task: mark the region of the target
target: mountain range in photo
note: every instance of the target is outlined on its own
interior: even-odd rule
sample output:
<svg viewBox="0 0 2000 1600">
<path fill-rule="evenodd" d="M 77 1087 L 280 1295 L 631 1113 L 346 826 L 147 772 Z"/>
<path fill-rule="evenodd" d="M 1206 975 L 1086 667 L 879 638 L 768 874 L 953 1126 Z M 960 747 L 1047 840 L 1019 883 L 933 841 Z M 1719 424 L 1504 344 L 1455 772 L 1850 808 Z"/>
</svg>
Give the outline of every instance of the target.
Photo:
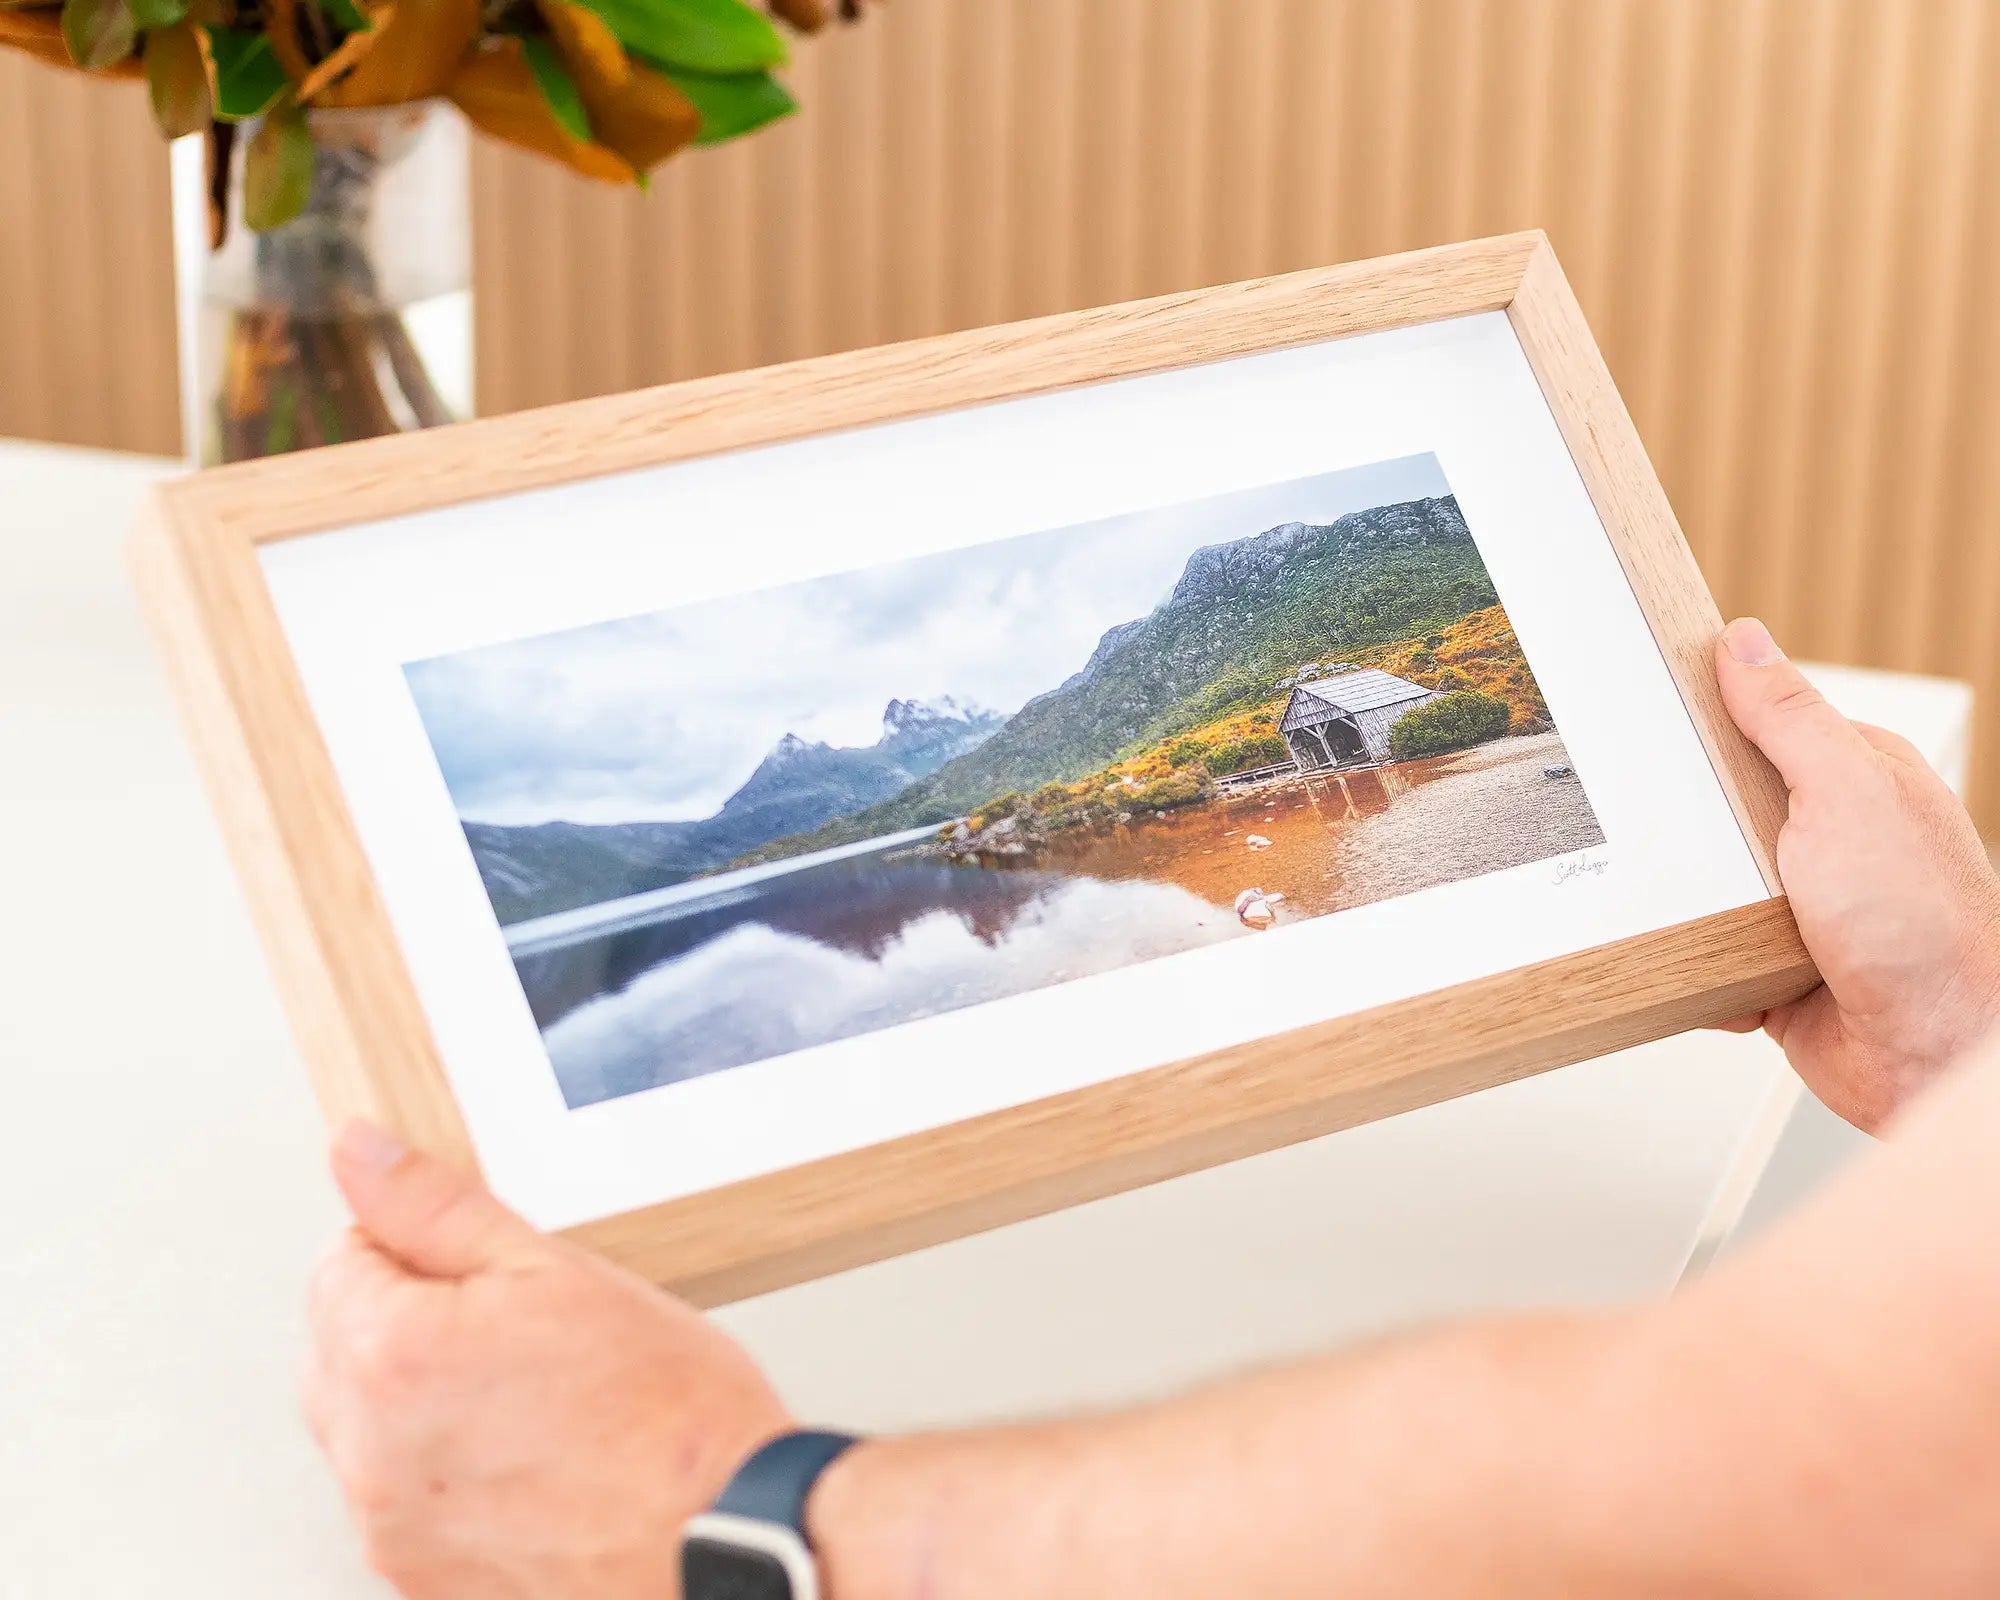
<svg viewBox="0 0 2000 1600">
<path fill-rule="evenodd" d="M 1354 511 L 1323 523 L 1292 521 L 1193 551 L 1167 598 L 1146 615 L 1111 627 L 1074 674 L 1006 715 L 950 697 L 889 701 L 876 742 L 848 748 L 786 734 L 712 815 L 688 820 L 587 823 L 557 820 L 518 825 L 467 820 L 464 830 L 496 913 L 503 925 L 668 886 L 734 865 L 781 858 L 951 820 L 1002 794 L 1079 779 L 1129 750 L 1207 725 L 1268 700 L 1276 682 L 1302 661 L 1420 638 L 1498 602 L 1485 566 L 1454 498 L 1446 494 Z"/>
<path fill-rule="evenodd" d="M 800 834 L 903 793 L 941 766 L 989 739 L 1008 720 L 1001 714 L 946 699 L 930 703 L 897 699 L 885 707 L 881 738 L 866 747 L 837 747 L 788 733 L 777 742 L 745 782 L 710 817 L 693 820 L 592 824 L 556 820 L 521 827 L 468 821 L 463 828 L 496 913 L 503 924 L 664 887 L 718 868 L 775 839 Z"/>
</svg>

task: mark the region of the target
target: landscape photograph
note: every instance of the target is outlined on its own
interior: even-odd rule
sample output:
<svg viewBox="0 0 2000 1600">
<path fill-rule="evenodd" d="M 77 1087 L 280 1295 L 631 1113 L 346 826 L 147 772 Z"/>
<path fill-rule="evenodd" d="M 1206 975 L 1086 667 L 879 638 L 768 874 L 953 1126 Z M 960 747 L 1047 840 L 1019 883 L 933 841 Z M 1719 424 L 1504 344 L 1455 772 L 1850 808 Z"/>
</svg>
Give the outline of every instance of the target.
<svg viewBox="0 0 2000 1600">
<path fill-rule="evenodd" d="M 1604 835 L 1439 462 L 1423 454 L 410 662 L 404 673 L 566 1104 L 574 1108 L 1223 941 L 1283 937 L 1288 926 L 1383 899 L 1587 850 Z"/>
</svg>

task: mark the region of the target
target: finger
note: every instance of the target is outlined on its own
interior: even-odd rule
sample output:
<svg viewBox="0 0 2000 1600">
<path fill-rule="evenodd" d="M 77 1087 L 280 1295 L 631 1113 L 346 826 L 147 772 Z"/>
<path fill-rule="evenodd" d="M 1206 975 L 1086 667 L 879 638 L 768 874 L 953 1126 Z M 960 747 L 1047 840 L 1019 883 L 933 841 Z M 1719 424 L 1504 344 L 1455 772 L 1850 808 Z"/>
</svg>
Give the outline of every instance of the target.
<svg viewBox="0 0 2000 1600">
<path fill-rule="evenodd" d="M 361 1230 L 384 1251 L 416 1273 L 433 1278 L 460 1278 L 493 1266 L 533 1246 L 538 1237 L 525 1221 L 498 1201 L 477 1178 L 404 1144 L 399 1138 L 370 1123 L 352 1120 L 341 1129 L 330 1154 L 333 1174 Z"/>
<path fill-rule="evenodd" d="M 1801 1006 L 1814 995 L 1824 994 L 1824 987 L 1816 989 L 1799 1001 L 1790 1002 L 1771 1009 L 1765 1014 L 1764 1027 L 1767 1034 L 1781 1049 L 1786 1046 L 1788 1034 Z"/>
<path fill-rule="evenodd" d="M 1892 731 L 1868 723 L 1856 722 L 1853 725 L 1867 743 L 1877 750 L 1911 765 L 1928 768 L 1928 762 L 1917 747 L 1905 737 Z"/>
<path fill-rule="evenodd" d="M 1759 1012 L 1712 1025 L 1718 1030 L 1741 1034 L 1747 1034 L 1759 1031 L 1765 1024 L 1765 1013 Z"/>
<path fill-rule="evenodd" d="M 341 1347 L 349 1329 L 375 1320 L 390 1297 L 419 1282 L 404 1266 L 377 1247 L 359 1228 L 349 1228 L 325 1251 L 314 1270 L 308 1287 L 308 1321 L 316 1346 L 321 1353 Z"/>
<path fill-rule="evenodd" d="M 1868 753 L 1867 742 L 1850 722 L 1831 706 L 1782 653 L 1763 624 L 1752 617 L 1735 621 L 1725 629 L 1716 652 L 1718 677 L 1724 702 L 1737 726 L 1766 754 L 1794 792 L 1842 783 Z"/>
</svg>

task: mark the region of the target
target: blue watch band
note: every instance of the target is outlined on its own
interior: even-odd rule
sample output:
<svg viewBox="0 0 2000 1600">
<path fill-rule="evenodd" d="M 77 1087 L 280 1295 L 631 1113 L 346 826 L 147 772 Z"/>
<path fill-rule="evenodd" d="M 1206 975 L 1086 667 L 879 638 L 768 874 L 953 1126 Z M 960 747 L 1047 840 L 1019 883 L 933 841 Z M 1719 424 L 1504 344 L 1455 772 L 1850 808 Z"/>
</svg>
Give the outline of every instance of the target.
<svg viewBox="0 0 2000 1600">
<path fill-rule="evenodd" d="M 804 1539 L 804 1508 L 810 1491 L 825 1469 L 857 1440 L 848 1435 L 821 1431 L 798 1431 L 782 1435 L 761 1447 L 744 1462 L 714 1504 L 712 1511 L 785 1526 Z"/>
</svg>

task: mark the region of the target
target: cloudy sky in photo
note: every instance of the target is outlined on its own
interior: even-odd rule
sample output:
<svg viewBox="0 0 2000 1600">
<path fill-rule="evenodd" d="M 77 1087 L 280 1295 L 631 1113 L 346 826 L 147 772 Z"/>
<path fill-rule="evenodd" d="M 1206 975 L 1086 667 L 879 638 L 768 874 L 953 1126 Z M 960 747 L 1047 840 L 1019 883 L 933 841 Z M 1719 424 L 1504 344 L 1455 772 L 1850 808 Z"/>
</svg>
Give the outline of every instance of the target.
<svg viewBox="0 0 2000 1600">
<path fill-rule="evenodd" d="M 1353 510 L 1450 492 L 1434 456 L 1424 455 L 1013 538 L 915 560 L 479 648 L 406 666 L 406 677 L 459 812 L 469 820 L 522 824 L 558 819 L 588 822 L 683 819 L 712 815 L 786 732 L 840 746 L 874 744 L 888 700 L 951 697 L 1009 713 L 1079 670 L 1106 629 L 1144 615 L 1166 598 L 1195 549 L 1254 535 L 1287 520 L 1324 522 Z"/>
</svg>

